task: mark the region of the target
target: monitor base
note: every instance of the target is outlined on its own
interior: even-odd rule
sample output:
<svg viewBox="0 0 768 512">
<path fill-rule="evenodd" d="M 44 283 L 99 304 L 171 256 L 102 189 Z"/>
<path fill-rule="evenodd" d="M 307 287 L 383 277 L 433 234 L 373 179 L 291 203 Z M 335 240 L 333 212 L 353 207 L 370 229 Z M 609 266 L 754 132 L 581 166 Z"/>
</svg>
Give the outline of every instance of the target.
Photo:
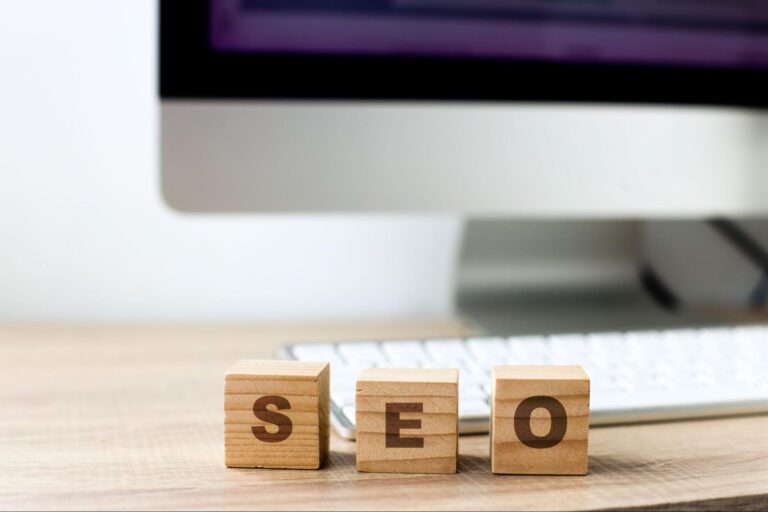
<svg viewBox="0 0 768 512">
<path fill-rule="evenodd" d="M 741 320 L 745 311 L 734 307 L 732 311 L 697 308 L 672 310 L 659 303 L 644 289 L 639 273 L 645 262 L 641 221 L 534 221 L 470 220 L 466 224 L 456 283 L 455 309 L 480 332 L 490 335 L 548 334 L 572 332 L 593 332 L 718 325 Z"/>
</svg>

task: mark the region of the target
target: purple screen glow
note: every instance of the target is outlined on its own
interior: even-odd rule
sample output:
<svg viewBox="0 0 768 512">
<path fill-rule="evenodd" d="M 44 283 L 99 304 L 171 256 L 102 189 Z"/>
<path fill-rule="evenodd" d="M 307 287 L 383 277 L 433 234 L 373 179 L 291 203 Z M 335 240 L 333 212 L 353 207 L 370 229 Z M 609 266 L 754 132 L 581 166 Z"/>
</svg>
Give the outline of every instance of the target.
<svg viewBox="0 0 768 512">
<path fill-rule="evenodd" d="M 720 67 L 768 68 L 768 0 L 211 0 L 211 45 L 216 51 L 336 55 L 381 55 L 385 56 L 529 59 L 566 62 L 592 62 Z"/>
</svg>

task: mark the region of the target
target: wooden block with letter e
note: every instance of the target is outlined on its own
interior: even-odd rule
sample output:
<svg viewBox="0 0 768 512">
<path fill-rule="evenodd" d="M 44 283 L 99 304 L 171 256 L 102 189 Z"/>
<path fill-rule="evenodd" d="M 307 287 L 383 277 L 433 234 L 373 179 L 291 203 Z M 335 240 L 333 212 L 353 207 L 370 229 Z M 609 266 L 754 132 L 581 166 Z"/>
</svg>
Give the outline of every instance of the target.
<svg viewBox="0 0 768 512">
<path fill-rule="evenodd" d="M 357 470 L 363 472 L 400 473 L 427 473 L 448 474 L 457 472 L 458 428 L 458 369 L 382 369 L 363 370 L 357 382 L 356 405 L 356 434 Z"/>
<path fill-rule="evenodd" d="M 589 378 L 580 366 L 500 366 L 493 369 L 493 386 L 491 428 L 491 460 L 493 473 L 514 474 L 584 475 L 588 472 L 588 448 L 590 385 Z"/>
<path fill-rule="evenodd" d="M 315 363 L 288 361 L 254 360 L 244 360 L 237 363 L 226 372 L 225 383 L 225 458 L 227 467 L 255 468 L 317 469 L 321 467 L 329 452 L 329 363 Z"/>
</svg>

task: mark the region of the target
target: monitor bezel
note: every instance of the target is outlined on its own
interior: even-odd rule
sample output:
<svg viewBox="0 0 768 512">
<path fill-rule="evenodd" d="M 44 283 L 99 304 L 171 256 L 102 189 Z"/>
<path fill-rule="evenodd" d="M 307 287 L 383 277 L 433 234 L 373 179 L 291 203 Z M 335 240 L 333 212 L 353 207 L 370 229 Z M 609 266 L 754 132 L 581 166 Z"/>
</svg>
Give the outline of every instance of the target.
<svg viewBox="0 0 768 512">
<path fill-rule="evenodd" d="M 162 99 L 359 100 L 366 101 L 502 101 L 706 105 L 768 107 L 768 70 L 542 62 L 499 59 L 470 59 L 419 57 L 391 57 L 266 54 L 214 51 L 209 44 L 209 0 L 160 0 L 160 47 L 159 92 Z M 405 80 L 392 79 L 399 76 L 409 78 Z"/>
</svg>

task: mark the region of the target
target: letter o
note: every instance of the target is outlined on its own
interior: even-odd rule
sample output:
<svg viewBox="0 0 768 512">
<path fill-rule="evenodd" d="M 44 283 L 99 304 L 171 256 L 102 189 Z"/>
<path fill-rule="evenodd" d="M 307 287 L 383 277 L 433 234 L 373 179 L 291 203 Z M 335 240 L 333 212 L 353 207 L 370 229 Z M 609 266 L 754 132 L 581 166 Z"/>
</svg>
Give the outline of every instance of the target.
<svg viewBox="0 0 768 512">
<path fill-rule="evenodd" d="M 527 447 L 538 449 L 544 449 L 554 447 L 562 441 L 567 431 L 567 413 L 562 403 L 554 398 L 545 396 L 535 396 L 523 400 L 516 409 L 514 419 L 514 429 L 519 440 Z M 551 420 L 550 431 L 544 436 L 536 436 L 531 429 L 531 414 L 538 408 L 545 408 L 550 414 Z"/>
</svg>

